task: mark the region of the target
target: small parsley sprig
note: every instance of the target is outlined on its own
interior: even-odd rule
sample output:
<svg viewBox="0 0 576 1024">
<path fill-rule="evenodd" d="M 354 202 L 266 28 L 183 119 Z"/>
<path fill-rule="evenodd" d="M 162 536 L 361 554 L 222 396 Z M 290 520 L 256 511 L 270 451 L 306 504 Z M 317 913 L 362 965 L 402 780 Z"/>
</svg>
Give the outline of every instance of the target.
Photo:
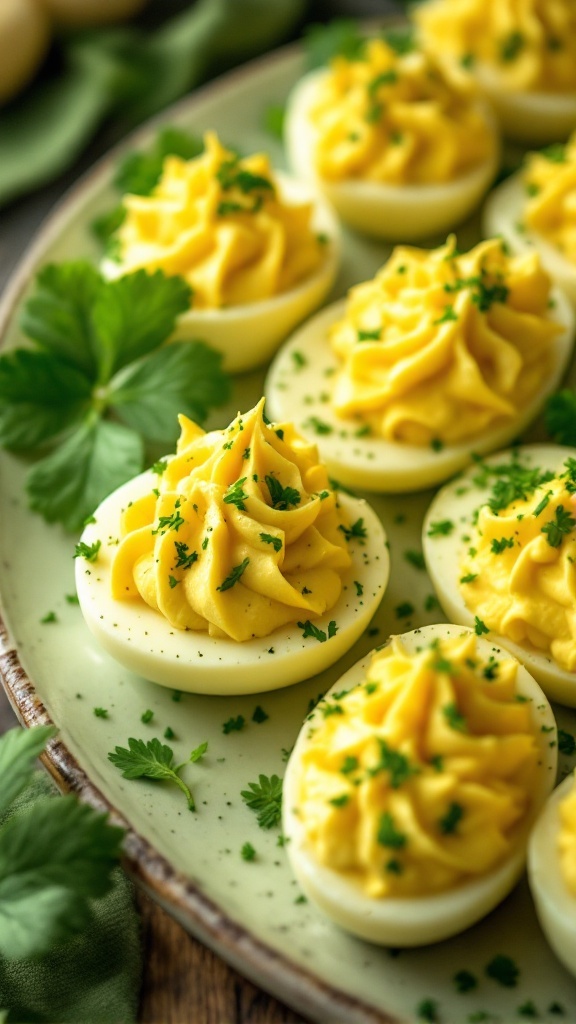
<svg viewBox="0 0 576 1024">
<path fill-rule="evenodd" d="M 15 453 L 40 456 L 27 473 L 26 484 L 30 506 L 50 522 L 60 521 L 67 529 L 76 530 L 106 495 L 144 468 L 146 443 L 172 445 L 178 433 L 176 411 L 202 422 L 210 408 L 226 400 L 230 381 L 221 368 L 221 356 L 200 341 L 163 345 L 174 330 L 177 317 L 190 307 L 190 288 L 182 278 L 141 271 L 107 282 L 90 263 L 79 261 L 44 266 L 37 276 L 35 290 L 23 307 L 20 327 L 35 347 L 17 348 L 0 356 L 0 444 Z"/>
<path fill-rule="evenodd" d="M 180 776 L 180 772 L 187 764 L 199 762 L 206 752 L 208 745 L 206 741 L 192 751 L 187 761 L 175 766 L 173 750 L 156 738 L 146 741 L 129 737 L 127 748 L 117 746 L 113 752 L 109 752 L 108 759 L 121 771 L 124 778 L 131 779 L 145 778 L 170 781 L 179 787 L 186 797 L 189 809 L 194 812 L 196 808 L 192 792 Z"/>
<path fill-rule="evenodd" d="M 257 783 L 253 782 L 248 783 L 248 789 L 241 791 L 241 797 L 249 808 L 256 812 L 259 826 L 265 829 L 269 829 L 279 824 L 281 819 L 282 797 L 282 780 L 275 774 L 269 777 L 260 773 Z"/>
</svg>

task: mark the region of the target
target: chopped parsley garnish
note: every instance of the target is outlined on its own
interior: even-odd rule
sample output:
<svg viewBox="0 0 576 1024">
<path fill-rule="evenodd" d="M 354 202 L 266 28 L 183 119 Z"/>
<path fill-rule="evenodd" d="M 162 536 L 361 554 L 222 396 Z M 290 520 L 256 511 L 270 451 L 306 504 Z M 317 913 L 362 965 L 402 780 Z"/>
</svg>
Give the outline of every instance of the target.
<svg viewBox="0 0 576 1024">
<path fill-rule="evenodd" d="M 189 788 L 180 777 L 180 772 L 187 764 L 199 762 L 207 750 L 207 742 L 202 743 L 192 751 L 187 761 L 175 766 L 172 749 L 155 738 L 147 742 L 129 737 L 128 748 L 116 747 L 114 751 L 108 754 L 108 759 L 121 771 L 124 778 L 131 779 L 145 778 L 171 781 L 179 787 L 186 797 L 190 811 L 196 810 L 194 799 Z"/>
<path fill-rule="evenodd" d="M 510 537 L 504 537 L 499 540 L 495 538 L 492 539 L 491 544 L 491 549 L 490 549 L 493 554 L 499 554 L 503 552 L 506 548 L 512 548 L 514 545 L 514 538 Z"/>
<path fill-rule="evenodd" d="M 570 733 L 564 730 L 560 729 L 558 731 L 558 751 L 568 756 L 573 756 L 576 752 L 576 738 Z"/>
<path fill-rule="evenodd" d="M 197 561 L 198 555 L 196 551 L 189 552 L 189 546 L 185 543 L 175 541 L 175 547 L 177 558 L 175 565 L 175 568 L 181 568 L 188 569 Z"/>
<path fill-rule="evenodd" d="M 438 1011 L 438 1006 L 436 1001 L 427 997 L 419 1003 L 416 1009 L 417 1014 L 419 1018 L 432 1024 L 436 1024 L 439 1020 Z"/>
<path fill-rule="evenodd" d="M 101 707 L 93 707 L 93 713 L 96 717 L 106 719 L 109 715 L 108 709 Z"/>
<path fill-rule="evenodd" d="M 448 304 L 445 308 L 441 316 L 437 319 L 433 321 L 433 325 L 440 325 L 445 323 L 457 321 L 458 317 L 452 305 Z"/>
<path fill-rule="evenodd" d="M 169 574 L 168 579 L 170 589 L 173 589 L 182 581 L 173 576 L 174 575 Z"/>
<path fill-rule="evenodd" d="M 224 580 L 216 589 L 221 592 L 227 591 L 227 590 L 232 588 L 240 579 L 248 566 L 250 561 L 249 557 L 245 557 L 239 565 L 234 566 L 228 576 Z"/>
<path fill-rule="evenodd" d="M 268 829 L 278 825 L 281 819 L 282 795 L 282 781 L 276 774 L 269 777 L 260 773 L 258 783 L 248 783 L 248 789 L 241 791 L 242 798 L 248 807 L 256 812 L 259 826 Z"/>
<path fill-rule="evenodd" d="M 478 573 L 470 573 L 460 577 L 459 583 L 463 584 L 468 584 L 473 582 L 477 579 Z"/>
<path fill-rule="evenodd" d="M 356 539 L 364 540 L 367 536 L 367 531 L 364 525 L 364 519 L 359 517 L 350 527 L 340 524 L 338 528 L 344 535 L 347 542 Z"/>
<path fill-rule="evenodd" d="M 74 558 L 81 557 L 90 563 L 94 563 L 97 561 L 102 541 L 98 540 L 89 545 L 82 541 L 79 542 L 75 545 Z"/>
<path fill-rule="evenodd" d="M 355 771 L 359 768 L 359 762 L 358 758 L 354 755 L 346 755 L 339 770 L 342 774 L 346 775 L 351 773 Z"/>
<path fill-rule="evenodd" d="M 407 836 L 396 829 L 391 813 L 387 811 L 381 815 L 378 826 L 377 837 L 377 842 L 384 847 L 396 849 L 401 849 L 405 847 L 407 842 Z"/>
<path fill-rule="evenodd" d="M 485 972 L 489 977 L 496 981 L 504 987 L 516 987 L 520 972 L 514 960 L 505 955 L 497 954 L 489 963 L 486 967 Z"/>
<path fill-rule="evenodd" d="M 477 987 L 478 983 L 476 976 L 466 969 L 459 970 L 454 976 L 453 979 L 457 992 L 463 993 L 471 991 Z"/>
<path fill-rule="evenodd" d="M 293 350 L 291 354 L 292 359 L 294 364 L 296 368 L 300 369 L 307 365 L 307 358 L 298 350 Z"/>
<path fill-rule="evenodd" d="M 532 1000 L 528 1000 L 517 1008 L 517 1012 L 519 1016 L 521 1016 L 534 1019 L 538 1017 L 539 1015 L 537 1008 Z"/>
<path fill-rule="evenodd" d="M 545 509 L 549 503 L 550 499 L 553 492 L 549 490 L 534 509 L 532 513 L 533 517 L 538 517 Z"/>
<path fill-rule="evenodd" d="M 53 611 L 48 611 L 40 620 L 40 624 L 50 624 L 54 623 L 58 621 L 56 613 Z"/>
<path fill-rule="evenodd" d="M 240 511 L 245 511 L 245 502 L 249 496 L 243 491 L 243 485 L 246 481 L 247 477 L 244 477 L 239 479 L 230 485 L 223 498 L 224 503 L 235 505 Z"/>
<path fill-rule="evenodd" d="M 234 187 L 244 194 L 250 194 L 257 191 L 262 192 L 275 193 L 274 185 L 268 178 L 253 173 L 246 169 L 239 166 L 239 161 L 236 156 L 223 162 L 216 173 L 217 178 L 223 191 L 228 191 Z"/>
<path fill-rule="evenodd" d="M 248 862 L 254 861 L 256 857 L 256 851 L 250 842 L 245 842 L 242 846 L 240 851 L 242 859 Z"/>
<path fill-rule="evenodd" d="M 411 602 L 407 601 L 398 604 L 395 608 L 395 613 L 397 618 L 408 618 L 414 613 L 415 609 Z"/>
<path fill-rule="evenodd" d="M 151 467 L 151 471 L 158 475 L 162 475 L 168 467 L 168 462 L 165 460 L 157 460 Z"/>
<path fill-rule="evenodd" d="M 163 534 L 170 530 L 178 531 L 179 529 L 185 522 L 184 518 L 180 515 L 179 508 L 179 501 L 177 500 L 176 506 L 172 514 L 168 516 L 160 516 L 158 520 L 158 527 L 151 533 L 164 535 Z"/>
<path fill-rule="evenodd" d="M 291 506 L 295 506 L 299 504 L 301 500 L 300 492 L 296 489 L 289 486 L 283 487 L 279 480 L 275 477 L 271 475 L 265 475 L 265 481 L 268 488 L 273 508 L 280 510 L 288 510 Z"/>
<path fill-rule="evenodd" d="M 388 772 L 391 789 L 397 789 L 410 778 L 419 772 L 418 767 L 411 764 L 408 758 L 400 751 L 390 747 L 384 738 L 378 738 L 379 748 L 379 761 L 369 769 L 369 774 L 374 777 L 382 772 Z"/>
<path fill-rule="evenodd" d="M 245 724 L 245 719 L 240 713 L 238 716 L 229 718 L 222 726 L 222 732 L 226 735 L 235 731 L 241 731 Z"/>
<path fill-rule="evenodd" d="M 439 821 L 439 827 L 442 834 L 447 835 L 454 834 L 457 830 L 458 825 L 464 815 L 464 811 L 461 805 L 455 802 L 451 802 L 447 812 Z"/>
<path fill-rule="evenodd" d="M 313 430 L 317 435 L 321 436 L 330 435 L 333 431 L 333 427 L 328 423 L 327 423 L 316 416 L 310 416 L 306 421 L 304 425 Z"/>
<path fill-rule="evenodd" d="M 154 714 L 153 710 L 149 709 L 143 712 L 140 719 L 143 724 L 148 724 L 152 721 Z"/>
<path fill-rule="evenodd" d="M 338 628 L 335 620 L 330 620 L 328 627 L 328 637 L 326 632 L 320 629 L 309 620 L 304 621 L 306 622 L 297 622 L 297 627 L 303 630 L 302 634 L 303 638 L 313 638 L 320 642 L 326 642 L 327 638 L 331 638 L 335 636 Z"/>
<path fill-rule="evenodd" d="M 563 505 L 558 505 L 555 510 L 555 520 L 548 522 L 542 527 L 541 532 L 545 534 L 549 545 L 555 548 L 560 547 L 562 543 L 563 537 L 572 532 L 576 526 L 576 519 L 565 509 Z"/>
<path fill-rule="evenodd" d="M 257 705 L 254 710 L 252 717 L 252 721 L 257 724 L 261 724 L 269 719 L 269 715 L 265 711 L 260 705 Z"/>
<path fill-rule="evenodd" d="M 363 584 L 358 581 L 354 580 L 354 584 L 356 591 L 356 596 L 361 597 L 363 594 L 364 589 Z"/>
<path fill-rule="evenodd" d="M 456 703 L 452 702 L 442 707 L 442 712 L 449 727 L 454 730 L 463 733 L 467 731 L 467 727 L 465 718 L 458 709 Z"/>
<path fill-rule="evenodd" d="M 404 559 L 415 568 L 419 570 L 425 570 L 425 560 L 422 551 L 409 549 L 404 552 Z"/>
<path fill-rule="evenodd" d="M 377 328 L 372 330 L 368 330 L 358 329 L 357 334 L 357 338 L 358 342 L 373 341 L 377 341 L 381 339 L 381 328 Z"/>
<path fill-rule="evenodd" d="M 431 523 L 427 532 L 427 535 L 431 537 L 440 536 L 447 536 L 451 534 L 454 528 L 455 523 L 451 520 L 442 520 Z"/>
<path fill-rule="evenodd" d="M 481 636 L 488 633 L 489 631 L 488 627 L 485 624 L 478 616 L 475 616 L 474 625 L 474 631 L 477 636 Z"/>
<path fill-rule="evenodd" d="M 350 794 L 344 793 L 340 795 L 329 799 L 329 803 L 333 806 L 337 808 L 341 808 L 345 806 L 349 803 L 350 799 Z"/>
<path fill-rule="evenodd" d="M 517 30 L 513 30 L 502 39 L 500 45 L 500 57 L 503 62 L 510 62 L 516 59 L 526 44 L 523 34 Z"/>
<path fill-rule="evenodd" d="M 261 540 L 265 543 L 269 544 L 273 547 L 274 551 L 279 552 L 282 548 L 282 542 L 281 538 L 265 533 L 260 533 L 259 535 Z"/>
</svg>

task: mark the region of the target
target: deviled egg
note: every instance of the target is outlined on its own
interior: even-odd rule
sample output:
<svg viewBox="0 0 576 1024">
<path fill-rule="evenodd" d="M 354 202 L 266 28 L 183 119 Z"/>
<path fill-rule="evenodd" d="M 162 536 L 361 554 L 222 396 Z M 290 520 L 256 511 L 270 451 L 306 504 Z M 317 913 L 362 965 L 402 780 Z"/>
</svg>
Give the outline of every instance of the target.
<svg viewBox="0 0 576 1024">
<path fill-rule="evenodd" d="M 242 158 L 223 147 L 214 133 L 206 134 L 204 154 L 188 161 L 176 156 L 166 156 L 160 180 L 150 196 L 124 195 L 125 217 L 112 240 L 114 256 L 103 259 L 102 270 L 108 277 L 116 277 L 143 268 L 182 276 L 192 288 L 192 307 L 178 319 L 176 338 L 204 339 L 224 355 L 224 368 L 233 373 L 248 370 L 266 361 L 292 329 L 323 302 L 333 283 L 340 260 L 340 228 L 330 204 L 314 194 L 308 185 L 273 170 L 265 153 Z"/>
<path fill-rule="evenodd" d="M 351 288 L 347 301 L 332 305 L 306 323 L 281 349 L 271 367 L 265 387 L 271 415 L 277 419 L 292 418 L 300 431 L 316 442 L 331 474 L 348 486 L 390 492 L 418 490 L 439 482 L 470 463 L 471 452 L 488 452 L 507 444 L 535 417 L 546 396 L 558 386 L 571 354 L 574 316 L 566 298 L 552 289 L 535 253 L 510 258 L 499 240 L 485 241 L 467 253 L 457 254 L 453 238 L 434 251 L 399 246 L 373 280 Z"/>
<path fill-rule="evenodd" d="M 412 12 L 422 44 L 440 54 L 451 67 L 470 74 L 494 109 L 506 137 L 517 142 L 538 145 L 564 139 L 576 125 L 576 9 L 572 0 L 426 0 Z"/>
<path fill-rule="evenodd" d="M 573 772 L 559 785 L 548 799 L 532 831 L 528 849 L 528 879 L 540 923 L 549 943 L 560 960 L 572 973 L 576 974 L 576 795 L 575 778 Z"/>
<path fill-rule="evenodd" d="M 175 455 L 119 488 L 99 506 L 81 538 L 76 565 L 77 591 L 85 621 L 105 649 L 125 666 L 155 682 L 178 689 L 211 694 L 252 693 L 278 688 L 307 678 L 337 661 L 361 635 L 379 604 L 388 580 L 389 562 L 385 534 L 377 516 L 366 502 L 334 491 L 314 446 L 302 439 L 289 423 L 271 424 L 264 419 L 264 401 L 223 430 L 205 432 L 186 417 L 180 417 L 182 432 Z"/>
<path fill-rule="evenodd" d="M 576 708 L 576 450 L 552 445 L 533 445 L 507 451 L 477 464 L 442 489 L 432 501 L 424 523 L 423 546 L 428 570 L 444 613 L 454 621 L 488 634 L 525 664 L 551 699 Z"/>
<path fill-rule="evenodd" d="M 557 143 L 541 151 L 529 154 L 522 170 L 513 175 L 496 188 L 487 199 L 483 215 L 484 231 L 489 234 L 499 234 L 516 253 L 533 249 L 537 250 L 544 265 L 557 285 L 558 284 L 576 307 L 576 132 L 565 145 Z"/>
<path fill-rule="evenodd" d="M 283 827 L 290 864 L 306 895 L 341 927 L 367 940 L 394 946 L 413 946 L 436 942 L 462 931 L 492 910 L 508 893 L 522 873 L 530 829 L 556 779 L 556 727 L 551 708 L 536 682 L 514 658 L 472 632 L 453 625 L 433 625 L 391 639 L 391 643 L 354 665 L 325 696 L 303 725 L 289 761 L 284 782 Z"/>
<path fill-rule="evenodd" d="M 446 232 L 466 217 L 479 203 L 497 171 L 499 147 L 497 133 L 491 113 L 463 84 L 449 80 L 435 58 L 418 50 L 400 55 L 383 39 L 368 39 L 361 55 L 353 59 L 337 56 L 330 67 L 314 71 L 303 77 L 289 96 L 285 121 L 285 143 L 290 166 L 299 177 L 314 184 L 332 203 L 344 221 L 365 234 L 393 241 L 411 241 Z"/>
</svg>

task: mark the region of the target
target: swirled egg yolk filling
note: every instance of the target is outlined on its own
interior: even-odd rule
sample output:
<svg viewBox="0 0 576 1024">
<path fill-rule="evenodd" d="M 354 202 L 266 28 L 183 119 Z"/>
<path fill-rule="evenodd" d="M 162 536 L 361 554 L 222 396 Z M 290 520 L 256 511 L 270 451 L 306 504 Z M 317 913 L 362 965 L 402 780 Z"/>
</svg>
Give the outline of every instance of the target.
<svg viewBox="0 0 576 1024">
<path fill-rule="evenodd" d="M 559 811 L 561 826 L 558 838 L 558 845 L 562 874 L 566 885 L 572 895 L 576 897 L 576 783 L 567 796 L 559 803 Z"/>
<path fill-rule="evenodd" d="M 142 600 L 162 614 L 177 629 L 207 630 L 210 636 L 232 638 L 239 641 L 266 636 L 283 624 L 317 618 L 336 604 L 342 589 L 341 575 L 352 564 L 346 543 L 353 525 L 345 522 L 314 445 L 303 440 L 291 425 L 273 426 L 264 421 L 263 399 L 251 412 L 239 417 L 226 429 L 206 433 L 184 416 L 180 417 L 182 432 L 175 456 L 166 463 L 157 488 L 123 510 L 122 537 L 112 568 L 112 590 L 114 598 Z"/>
<path fill-rule="evenodd" d="M 184 277 L 193 288 L 193 309 L 210 309 L 251 303 L 285 292 L 315 271 L 325 259 L 323 239 L 316 236 L 311 224 L 312 203 L 285 201 L 267 156 L 260 153 L 242 159 L 223 147 L 213 132 L 205 136 L 205 151 L 200 157 L 187 161 L 175 156 L 165 157 L 161 178 L 150 196 L 124 195 L 125 218 L 117 233 L 117 261 L 125 274 L 142 267 Z"/>
<path fill-rule="evenodd" d="M 564 92 L 576 91 L 576 9 L 572 0 L 431 0 L 417 8 L 414 16 L 426 45 L 434 50 L 458 58 L 464 67 L 473 68 L 477 61 L 494 67 L 505 86 L 511 90 L 525 91 Z"/>
<path fill-rule="evenodd" d="M 369 426 L 371 433 L 388 440 L 420 445 L 459 442 L 512 419 L 536 393 L 548 372 L 553 358 L 552 342 L 561 329 L 549 316 L 550 280 L 535 253 L 509 257 L 499 239 L 484 241 L 467 253 L 457 254 L 454 238 L 435 251 L 399 246 L 373 280 L 351 289 L 344 318 L 330 329 L 330 342 L 340 362 L 331 397 L 333 408 L 341 418 L 354 418 Z"/>
<path fill-rule="evenodd" d="M 555 144 L 541 151 L 529 155 L 523 177 L 527 198 L 523 216 L 523 226 L 539 233 L 561 252 L 566 259 L 576 264 L 576 135 L 574 133 L 566 145 Z M 573 62 L 576 68 L 576 54 Z"/>
<path fill-rule="evenodd" d="M 358 882 L 367 894 L 374 897 L 423 895 L 442 891 L 488 872 L 513 850 L 516 831 L 528 809 L 539 753 L 527 704 L 519 701 L 516 686 L 517 663 L 509 657 L 485 658 L 478 654 L 475 634 L 434 641 L 411 655 L 398 637 L 374 655 L 364 683 L 320 703 L 309 725 L 309 737 L 302 759 L 295 810 L 318 861 Z"/>
<path fill-rule="evenodd" d="M 527 643 L 539 650 L 549 652 L 561 668 L 576 672 L 576 460 L 568 458 L 563 471 L 553 474 L 518 468 L 511 494 L 502 492 L 481 508 L 467 549 L 461 562 L 460 589 L 467 607 L 491 630 L 521 645 Z"/>
<path fill-rule="evenodd" d="M 362 179 L 397 184 L 428 184 L 452 181 L 493 155 L 495 143 L 493 132 L 469 92 L 449 81 L 434 58 L 416 51 L 401 56 L 382 39 L 367 41 L 361 58 L 350 60 L 340 55 L 334 59 L 328 72 L 319 82 L 317 99 L 309 113 L 317 138 L 314 157 L 317 173 L 326 180 Z"/>
</svg>

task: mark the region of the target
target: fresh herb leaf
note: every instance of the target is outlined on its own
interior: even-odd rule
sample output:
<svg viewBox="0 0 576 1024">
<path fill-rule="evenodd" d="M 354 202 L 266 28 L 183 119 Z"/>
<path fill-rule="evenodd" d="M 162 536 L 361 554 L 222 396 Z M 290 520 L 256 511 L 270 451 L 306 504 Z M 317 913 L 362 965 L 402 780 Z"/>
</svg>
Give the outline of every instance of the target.
<svg viewBox="0 0 576 1024">
<path fill-rule="evenodd" d="M 44 749 L 48 740 L 55 736 L 57 730 L 52 726 L 38 726 L 28 729 L 14 728 L 9 730 L 0 737 L 0 777 L 1 781 L 0 792 L 0 817 L 4 813 L 31 779 L 35 760 Z"/>
<path fill-rule="evenodd" d="M 274 551 L 279 552 L 282 548 L 282 542 L 281 538 L 265 533 L 260 533 L 260 539 L 265 543 L 272 545 Z"/>
<path fill-rule="evenodd" d="M 389 775 L 389 781 L 392 789 L 397 789 L 412 777 L 418 773 L 419 769 L 410 763 L 409 759 L 400 751 L 390 747 L 385 739 L 379 738 L 379 761 L 369 771 L 371 777 L 386 771 Z"/>
<path fill-rule="evenodd" d="M 97 540 L 93 544 L 89 545 L 82 541 L 79 542 L 75 545 L 74 558 L 81 557 L 91 563 L 95 563 L 98 559 L 99 553 L 101 546 L 101 541 Z"/>
<path fill-rule="evenodd" d="M 80 370 L 45 352 L 22 349 L 16 349 L 5 354 L 0 360 L 0 444 L 13 451 L 34 450 L 54 438 L 79 421 L 87 411 L 91 395 L 90 383 Z"/>
<path fill-rule="evenodd" d="M 471 991 L 477 987 L 478 981 L 476 977 L 469 971 L 465 969 L 460 970 L 454 975 L 453 980 L 457 991 L 463 993 Z"/>
<path fill-rule="evenodd" d="M 341 55 L 350 60 L 361 58 L 365 44 L 365 39 L 360 33 L 355 21 L 347 19 L 335 19 L 325 25 L 315 24 L 311 25 L 306 29 L 304 38 L 306 55 L 306 63 L 309 70 L 328 64 L 336 56 Z"/>
<path fill-rule="evenodd" d="M 248 862 L 254 861 L 256 857 L 256 851 L 250 842 L 245 842 L 241 848 L 241 855 L 242 859 Z"/>
<path fill-rule="evenodd" d="M 564 536 L 572 532 L 576 526 L 576 520 L 562 505 L 558 505 L 555 510 L 555 519 L 548 522 L 541 528 L 541 532 L 545 534 L 548 544 L 552 547 L 556 548 L 561 546 Z"/>
<path fill-rule="evenodd" d="M 467 727 L 465 718 L 458 709 L 457 704 L 453 702 L 446 705 L 441 709 L 447 724 L 453 730 L 464 733 L 467 732 Z"/>
<path fill-rule="evenodd" d="M 240 579 L 245 571 L 251 559 L 247 556 L 241 563 L 233 567 L 230 573 L 216 589 L 221 592 L 227 591 L 227 590 L 232 588 Z"/>
<path fill-rule="evenodd" d="M 344 535 L 347 542 L 355 539 L 364 540 L 367 536 L 367 531 L 364 525 L 364 519 L 359 517 L 350 527 L 340 524 L 338 528 Z"/>
<path fill-rule="evenodd" d="M 461 805 L 455 802 L 451 802 L 447 812 L 439 821 L 440 832 L 445 835 L 449 835 L 454 834 L 457 830 L 458 825 L 464 815 L 464 810 Z"/>
<path fill-rule="evenodd" d="M 222 726 L 222 732 L 227 735 L 234 731 L 241 731 L 245 724 L 245 718 L 241 714 L 235 717 L 230 717 Z"/>
<path fill-rule="evenodd" d="M 407 842 L 407 836 L 396 829 L 391 812 L 386 811 L 381 815 L 378 826 L 377 837 L 377 842 L 381 845 L 390 848 L 397 849 L 401 849 L 405 847 Z"/>
<path fill-rule="evenodd" d="M 301 500 L 300 492 L 296 489 L 289 486 L 283 487 L 279 480 L 275 477 L 271 475 L 265 475 L 265 481 L 268 488 L 273 508 L 281 510 L 286 510 L 299 504 Z"/>
<path fill-rule="evenodd" d="M 514 545 L 514 537 L 504 537 L 499 540 L 495 538 L 492 539 L 491 544 L 491 549 L 490 549 L 493 554 L 499 554 L 503 552 L 506 548 L 512 548 Z"/>
<path fill-rule="evenodd" d="M 172 749 L 155 738 L 148 741 L 132 738 L 128 738 L 128 748 L 117 746 L 114 751 L 108 754 L 108 759 L 121 771 L 124 778 L 131 779 L 145 778 L 171 781 L 181 789 L 185 796 L 190 810 L 195 811 L 195 803 L 191 791 L 178 774 L 185 765 L 197 761 L 205 752 L 208 744 L 202 744 L 192 752 L 188 761 L 178 765 L 174 765 L 174 757 Z"/>
<path fill-rule="evenodd" d="M 198 559 L 198 554 L 195 550 L 189 553 L 189 547 L 186 543 L 175 541 L 175 549 L 177 556 L 177 560 L 175 564 L 175 568 L 180 568 L 189 569 Z"/>
<path fill-rule="evenodd" d="M 431 523 L 427 532 L 427 535 L 431 537 L 440 536 L 447 536 L 451 534 L 454 528 L 454 522 L 451 520 L 444 520 Z"/>
<path fill-rule="evenodd" d="M 247 477 L 242 477 L 229 486 L 223 498 L 224 503 L 235 505 L 239 511 L 245 511 L 245 502 L 248 498 L 248 496 L 243 489 L 243 485 L 246 481 Z"/>
<path fill-rule="evenodd" d="M 320 642 L 326 642 L 327 638 L 326 632 L 320 629 L 309 620 L 304 621 L 306 622 L 297 622 L 297 627 L 303 630 L 302 637 L 307 638 L 311 637 Z"/>
<path fill-rule="evenodd" d="M 504 954 L 497 954 L 487 965 L 485 971 L 487 976 L 498 982 L 505 987 L 516 987 L 520 971 L 513 959 Z"/>
<path fill-rule="evenodd" d="M 259 826 L 268 829 L 278 825 L 281 819 L 282 795 L 282 780 L 275 774 L 269 777 L 260 773 L 258 783 L 248 783 L 248 789 L 241 791 L 241 795 L 247 806 L 256 812 Z"/>
</svg>

